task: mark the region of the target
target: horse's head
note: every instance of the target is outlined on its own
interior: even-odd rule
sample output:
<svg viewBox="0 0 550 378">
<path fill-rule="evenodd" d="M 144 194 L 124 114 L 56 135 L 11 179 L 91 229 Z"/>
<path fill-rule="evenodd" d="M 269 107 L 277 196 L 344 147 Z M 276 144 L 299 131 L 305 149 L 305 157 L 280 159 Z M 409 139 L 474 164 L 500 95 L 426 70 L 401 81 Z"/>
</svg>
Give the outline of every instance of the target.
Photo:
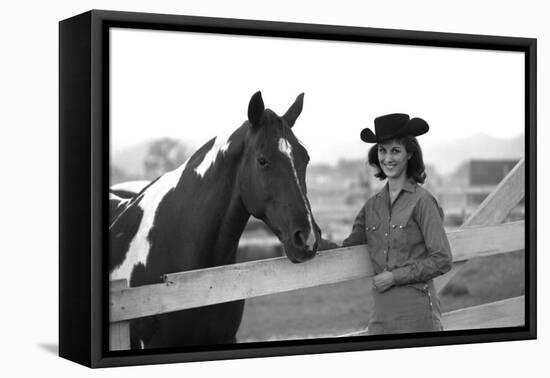
<svg viewBox="0 0 550 378">
<path fill-rule="evenodd" d="M 244 205 L 251 214 L 264 221 L 283 243 L 287 257 L 293 262 L 303 262 L 315 256 L 320 238 L 320 230 L 313 217 L 307 195 L 305 176 L 309 157 L 306 150 L 297 139 L 291 129 L 301 112 L 303 103 L 303 94 L 299 95 L 295 102 L 282 117 L 265 108 L 260 91 L 251 97 L 248 110 L 248 128 L 244 154 L 240 171 L 240 191 Z"/>
</svg>

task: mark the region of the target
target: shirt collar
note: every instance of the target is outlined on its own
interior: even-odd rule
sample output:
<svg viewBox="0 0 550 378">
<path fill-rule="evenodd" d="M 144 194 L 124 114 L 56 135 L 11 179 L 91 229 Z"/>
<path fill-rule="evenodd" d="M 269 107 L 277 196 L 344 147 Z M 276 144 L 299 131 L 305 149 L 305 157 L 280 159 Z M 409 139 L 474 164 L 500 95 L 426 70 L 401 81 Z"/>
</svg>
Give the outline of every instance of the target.
<svg viewBox="0 0 550 378">
<path fill-rule="evenodd" d="M 404 184 L 403 189 L 409 192 L 415 192 L 416 190 L 417 185 L 414 181 L 409 179 L 410 180 L 406 180 Z"/>
<path fill-rule="evenodd" d="M 410 180 L 406 180 L 403 186 L 403 190 L 407 191 L 412 193 L 416 191 L 417 184 L 414 181 Z M 382 198 L 384 199 L 388 199 L 389 197 L 389 185 L 390 184 L 386 183 L 380 192 L 377 193 L 377 196 Z"/>
</svg>

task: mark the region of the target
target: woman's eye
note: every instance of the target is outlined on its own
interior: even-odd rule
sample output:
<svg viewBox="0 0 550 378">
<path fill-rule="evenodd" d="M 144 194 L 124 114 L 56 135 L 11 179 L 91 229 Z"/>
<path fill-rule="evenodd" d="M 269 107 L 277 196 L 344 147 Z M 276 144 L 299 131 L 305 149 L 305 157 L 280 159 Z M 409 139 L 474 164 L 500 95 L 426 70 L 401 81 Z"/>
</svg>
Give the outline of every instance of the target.
<svg viewBox="0 0 550 378">
<path fill-rule="evenodd" d="M 260 166 L 264 167 L 268 166 L 269 162 L 263 157 L 258 157 L 257 160 L 260 165 Z"/>
</svg>

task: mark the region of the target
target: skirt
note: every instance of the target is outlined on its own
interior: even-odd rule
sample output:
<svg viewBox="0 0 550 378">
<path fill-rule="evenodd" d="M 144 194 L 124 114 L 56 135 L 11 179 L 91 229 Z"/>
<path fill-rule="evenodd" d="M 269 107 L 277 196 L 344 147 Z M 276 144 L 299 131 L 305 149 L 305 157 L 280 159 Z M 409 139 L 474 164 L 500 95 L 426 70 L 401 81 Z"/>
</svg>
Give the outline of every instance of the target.
<svg viewBox="0 0 550 378">
<path fill-rule="evenodd" d="M 425 283 L 395 286 L 382 293 L 379 292 L 373 288 L 374 310 L 368 326 L 368 335 L 400 333 L 425 332 L 442 331 L 440 304 L 432 279 L 429 282 Z"/>
</svg>

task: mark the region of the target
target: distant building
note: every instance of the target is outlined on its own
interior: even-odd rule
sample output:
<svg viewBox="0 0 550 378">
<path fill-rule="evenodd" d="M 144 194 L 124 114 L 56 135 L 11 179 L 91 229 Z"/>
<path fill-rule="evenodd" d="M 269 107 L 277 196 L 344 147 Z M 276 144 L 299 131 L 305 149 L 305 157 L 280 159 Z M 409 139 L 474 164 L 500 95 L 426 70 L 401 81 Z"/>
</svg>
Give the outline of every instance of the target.
<svg viewBox="0 0 550 378">
<path fill-rule="evenodd" d="M 452 175 L 445 180 L 439 190 L 438 195 L 441 205 L 448 216 L 456 218 L 457 222 L 460 223 L 469 215 L 478 208 L 483 201 L 498 185 L 507 174 L 515 167 L 519 160 L 517 159 L 493 159 L 489 160 L 473 159 L 461 164 Z M 523 213 L 523 200 L 515 213 Z"/>
</svg>

